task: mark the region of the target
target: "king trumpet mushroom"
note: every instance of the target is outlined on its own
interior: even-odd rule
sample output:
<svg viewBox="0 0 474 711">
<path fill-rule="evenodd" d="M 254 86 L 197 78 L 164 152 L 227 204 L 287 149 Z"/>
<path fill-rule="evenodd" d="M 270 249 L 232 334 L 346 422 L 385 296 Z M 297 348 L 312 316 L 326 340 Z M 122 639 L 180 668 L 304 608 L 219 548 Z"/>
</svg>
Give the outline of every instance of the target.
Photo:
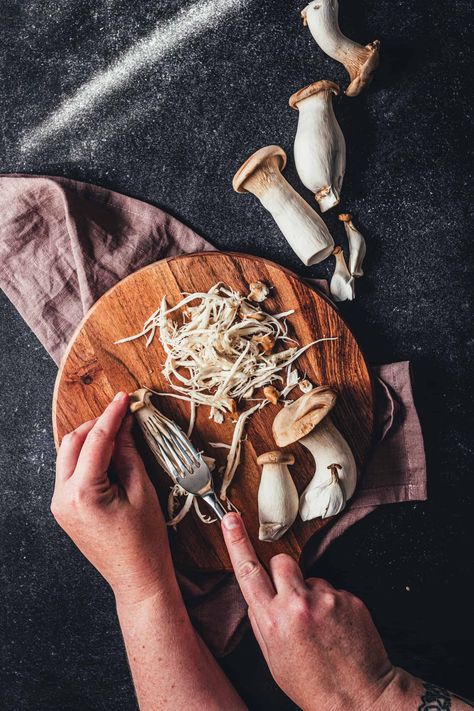
<svg viewBox="0 0 474 711">
<path fill-rule="evenodd" d="M 366 254 L 366 243 L 364 238 L 352 221 L 352 215 L 348 213 L 338 214 L 338 219 L 343 222 L 349 246 L 349 264 L 348 268 L 352 277 L 359 277 L 363 276 L 362 264 Z"/>
<path fill-rule="evenodd" d="M 273 422 L 273 435 L 278 447 L 284 447 L 298 441 L 310 451 L 315 461 L 315 475 L 300 497 L 299 511 L 301 518 L 305 521 L 320 517 L 325 518 L 341 512 L 353 494 L 357 483 L 357 468 L 352 452 L 348 444 L 333 422 L 329 414 L 336 402 L 337 394 L 328 386 L 320 386 L 299 398 L 278 413 Z"/>
<path fill-rule="evenodd" d="M 303 184 L 313 192 L 322 213 L 339 203 L 346 162 L 346 146 L 344 137 L 333 110 L 332 96 L 339 93 L 338 85 L 330 81 L 322 80 L 305 87 L 292 95 L 289 100 L 290 107 L 299 111 L 298 126 L 294 144 L 294 155 L 297 172 Z"/>
<path fill-rule="evenodd" d="M 351 274 L 347 266 L 342 248 L 338 245 L 334 250 L 333 254 L 335 258 L 335 268 L 330 281 L 330 292 L 336 302 L 348 300 L 353 300 L 355 297 L 355 293 L 354 278 Z"/>
<path fill-rule="evenodd" d="M 306 266 L 321 262 L 333 252 L 334 242 L 325 224 L 321 218 L 292 187 L 283 176 L 281 172 L 286 164 L 286 153 L 280 146 L 271 145 L 258 150 L 247 159 L 234 176 L 232 185 L 235 191 L 241 193 L 249 192 L 254 194 L 271 214 L 292 248 Z"/>
<path fill-rule="evenodd" d="M 293 523 L 298 513 L 299 499 L 296 487 L 287 467 L 295 462 L 293 455 L 277 451 L 271 451 L 258 456 L 257 463 L 262 466 L 262 473 L 258 493 L 259 531 L 259 539 L 263 541 L 275 541 L 282 537 Z"/>
<path fill-rule="evenodd" d="M 366 87 L 370 84 L 379 62 L 379 52 L 380 42 L 375 40 L 367 45 L 363 46 L 349 39 L 342 34 L 338 22 L 338 0 L 313 0 L 301 12 L 304 24 L 308 26 L 314 39 L 319 46 L 327 55 L 343 64 L 349 74 L 351 82 L 345 91 L 346 96 L 356 96 Z"/>
</svg>

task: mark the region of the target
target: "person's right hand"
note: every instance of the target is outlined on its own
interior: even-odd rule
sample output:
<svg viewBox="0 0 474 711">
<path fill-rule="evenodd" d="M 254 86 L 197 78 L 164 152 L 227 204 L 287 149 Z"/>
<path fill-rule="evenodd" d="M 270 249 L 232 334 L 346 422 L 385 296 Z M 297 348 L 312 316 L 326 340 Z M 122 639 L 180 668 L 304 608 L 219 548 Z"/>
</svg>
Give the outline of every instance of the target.
<svg viewBox="0 0 474 711">
<path fill-rule="evenodd" d="M 126 393 L 119 393 L 99 418 L 85 423 L 63 438 L 57 457 L 55 489 L 51 505 L 52 512 L 57 521 L 86 557 L 111 585 L 118 603 L 134 603 L 176 584 L 164 520 L 156 492 L 147 474 L 132 437 L 132 416 L 127 414 L 129 398 Z M 116 480 L 111 480 L 109 474 L 111 468 Z"/>
<path fill-rule="evenodd" d="M 284 554 L 277 555 L 270 560 L 271 578 L 259 563 L 240 516 L 231 512 L 223 518 L 223 532 L 237 580 L 248 605 L 251 625 L 276 683 L 303 710 L 331 711 L 384 708 L 382 697 L 398 673 L 389 660 L 380 637 L 367 609 L 360 599 L 347 592 L 335 589 L 325 580 L 313 578 L 304 580 L 298 564 L 289 556 Z"/>
</svg>

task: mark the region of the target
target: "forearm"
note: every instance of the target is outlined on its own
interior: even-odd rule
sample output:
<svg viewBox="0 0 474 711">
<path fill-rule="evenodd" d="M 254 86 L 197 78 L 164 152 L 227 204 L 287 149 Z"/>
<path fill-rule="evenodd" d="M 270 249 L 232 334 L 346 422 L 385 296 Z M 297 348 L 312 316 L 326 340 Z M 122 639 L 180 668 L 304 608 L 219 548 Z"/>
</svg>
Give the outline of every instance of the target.
<svg viewBox="0 0 474 711">
<path fill-rule="evenodd" d="M 175 580 L 151 596 L 139 602 L 130 603 L 117 599 L 117 609 L 138 700 L 141 711 L 150 711 L 171 709 L 178 711 L 204 708 L 219 711 L 224 708 L 238 711 L 246 707 L 191 624 Z"/>
<path fill-rule="evenodd" d="M 461 699 L 451 692 L 431 683 L 423 681 L 411 675 L 403 669 L 396 669 L 396 673 L 391 681 L 373 708 L 373 711 L 384 711 L 389 708 L 393 711 L 407 711 L 411 709 L 415 711 L 429 711 L 433 709 L 439 709 L 445 711 L 464 711 L 474 707 L 473 703 Z"/>
</svg>

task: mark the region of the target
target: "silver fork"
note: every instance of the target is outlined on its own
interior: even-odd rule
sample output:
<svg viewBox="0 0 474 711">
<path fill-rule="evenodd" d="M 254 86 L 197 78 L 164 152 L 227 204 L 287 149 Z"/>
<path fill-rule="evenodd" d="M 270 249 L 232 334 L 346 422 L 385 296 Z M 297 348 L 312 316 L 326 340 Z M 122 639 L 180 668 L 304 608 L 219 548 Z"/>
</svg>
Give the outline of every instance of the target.
<svg viewBox="0 0 474 711">
<path fill-rule="evenodd" d="M 130 410 L 135 416 L 149 446 L 161 467 L 168 473 L 174 483 L 178 484 L 187 492 L 200 497 L 209 505 L 220 520 L 229 512 L 222 506 L 215 493 L 212 476 L 208 466 L 178 425 L 160 412 L 151 402 L 151 392 L 145 388 L 141 388 L 130 395 Z"/>
</svg>

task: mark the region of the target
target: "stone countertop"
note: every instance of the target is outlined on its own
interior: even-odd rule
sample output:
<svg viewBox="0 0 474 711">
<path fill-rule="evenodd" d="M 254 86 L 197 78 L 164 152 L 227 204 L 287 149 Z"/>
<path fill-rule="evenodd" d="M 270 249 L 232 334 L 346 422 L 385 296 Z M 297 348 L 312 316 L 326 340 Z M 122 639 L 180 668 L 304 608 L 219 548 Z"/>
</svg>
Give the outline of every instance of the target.
<svg viewBox="0 0 474 711">
<path fill-rule="evenodd" d="M 348 143 L 348 162 L 341 208 L 354 214 L 367 239 L 366 275 L 358 284 L 358 300 L 341 308 L 372 364 L 407 359 L 413 363 L 416 399 L 425 436 L 429 473 L 429 502 L 384 506 L 351 529 L 329 549 L 313 572 L 362 596 L 372 612 L 394 661 L 412 672 L 464 695 L 472 694 L 472 551 L 469 544 L 473 505 L 471 434 L 467 419 L 474 395 L 468 367 L 472 360 L 472 232 L 468 228 L 471 117 L 465 89 L 470 72 L 468 57 L 469 0 L 446 4 L 346 0 L 341 3 L 341 28 L 362 44 L 377 37 L 383 42 L 381 68 L 370 91 L 355 99 L 336 99 L 335 109 Z M 307 269 L 301 266 L 272 221 L 254 198 L 233 193 L 230 178 L 247 155 L 264 144 L 279 143 L 290 153 L 286 177 L 311 201 L 311 196 L 298 182 L 290 152 L 298 118 L 287 106 L 288 97 L 301 86 L 323 77 L 346 83 L 345 70 L 320 52 L 297 16 L 301 7 L 292 2 L 259 3 L 254 0 L 202 0 L 196 4 L 209 17 L 189 33 L 189 5 L 176 1 L 74 0 L 0 0 L 0 55 L 2 61 L 0 171 L 62 175 L 103 185 L 161 206 L 197 230 L 219 248 L 260 254 L 308 276 L 327 276 L 330 263 Z M 51 399 L 56 367 L 3 294 L 0 299 L 1 398 L 0 402 L 1 648 L 0 706 L 5 709 L 63 711 L 135 709 L 135 702 L 110 591 L 52 520 L 49 510 L 55 458 L 51 429 Z M 293 709 L 275 686 L 250 635 L 223 664 L 252 709 Z M 332 213 L 326 218 L 337 242 L 344 243 L 344 230 Z M 119 71 L 128 62 L 128 79 Z"/>
</svg>

